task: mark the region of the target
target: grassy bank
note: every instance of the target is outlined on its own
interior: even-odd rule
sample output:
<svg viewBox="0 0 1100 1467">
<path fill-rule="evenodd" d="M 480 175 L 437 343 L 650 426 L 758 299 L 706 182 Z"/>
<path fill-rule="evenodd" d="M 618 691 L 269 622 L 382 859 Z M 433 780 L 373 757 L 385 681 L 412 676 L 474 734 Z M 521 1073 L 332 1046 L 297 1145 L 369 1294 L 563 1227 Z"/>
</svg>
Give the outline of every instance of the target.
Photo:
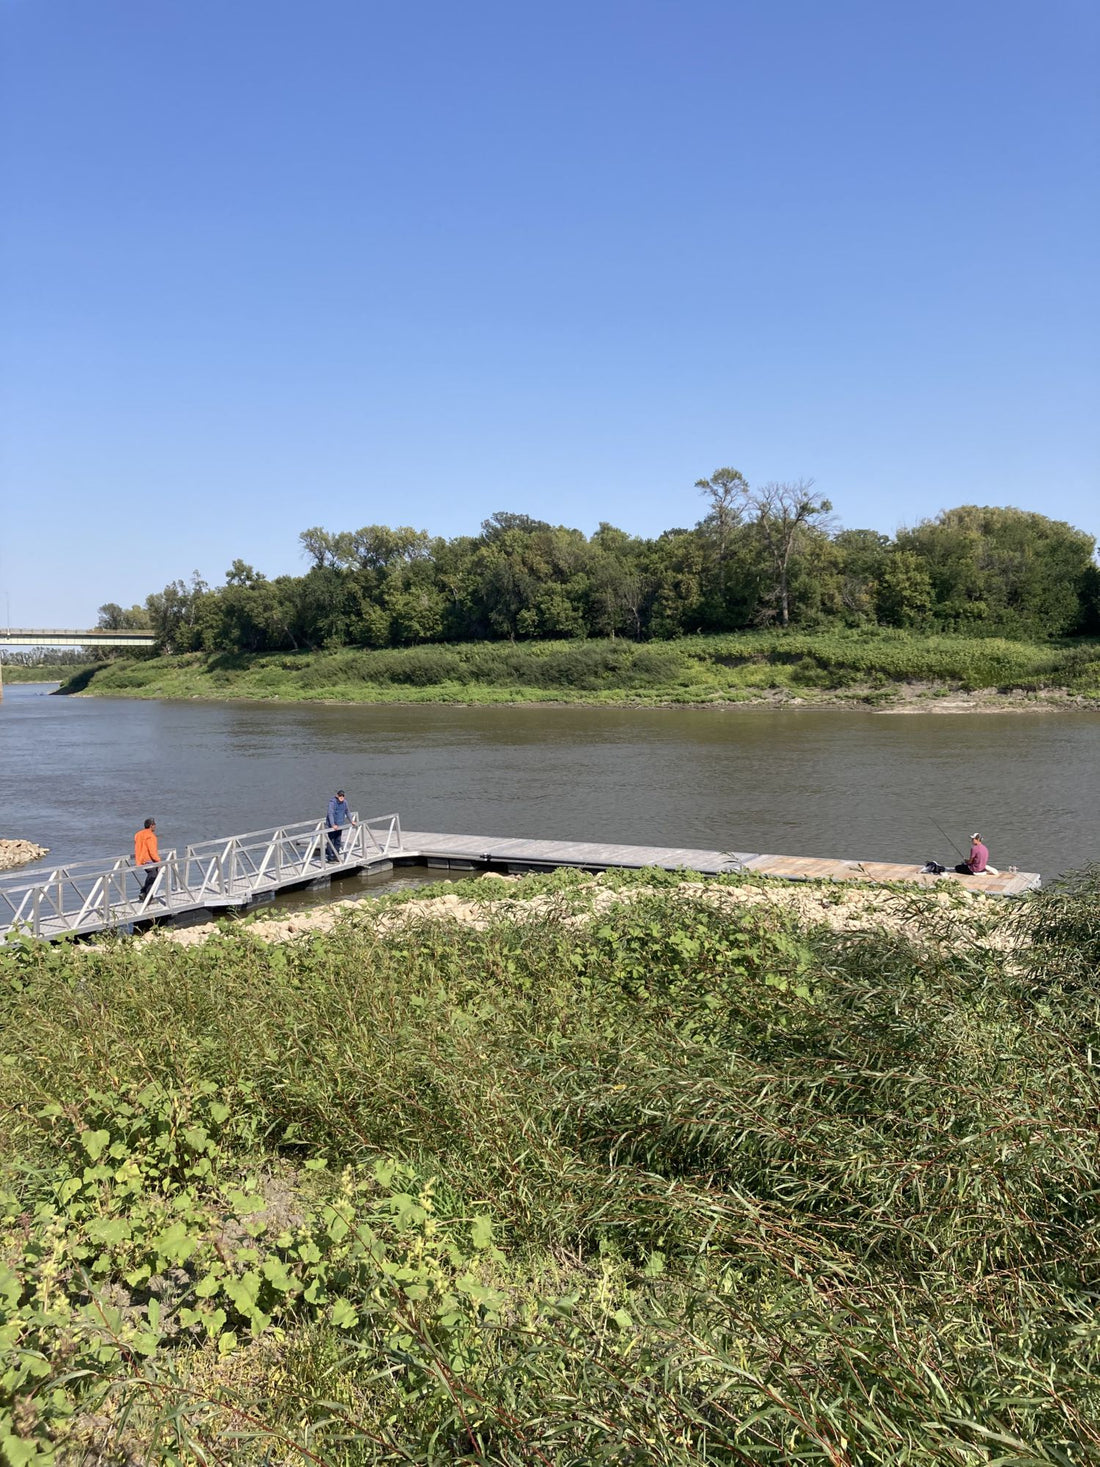
<svg viewBox="0 0 1100 1467">
<path fill-rule="evenodd" d="M 86 664 L 75 665 L 71 663 L 44 663 L 26 666 L 4 662 L 3 679 L 5 683 L 14 683 L 64 682 L 86 666 Z"/>
<path fill-rule="evenodd" d="M 467 888 L 482 903 L 479 924 L 401 917 L 401 903 L 364 909 L 327 933 L 274 945 L 239 927 L 192 948 L 161 941 L 0 955 L 0 1340 L 0 1435 L 13 1462 L 623 1464 L 1085 1463 L 1100 1454 L 1096 1105 L 1098 881 L 1012 905 L 899 894 L 900 925 L 846 934 L 768 902 L 736 908 L 702 896 L 738 887 L 649 873 L 595 884 L 563 872 L 511 885 L 491 878 Z"/>
<path fill-rule="evenodd" d="M 360 649 L 247 657 L 192 654 L 170 658 L 119 661 L 82 670 L 65 684 L 64 691 L 128 697 L 224 697 L 381 702 L 466 702 L 572 701 L 588 703 L 698 704 L 796 698 L 806 701 L 868 701 L 885 704 L 915 692 L 930 699 L 958 692 L 984 691 L 1018 697 L 1069 696 L 1100 699 L 1100 642 L 1031 643 L 989 639 L 891 634 L 758 632 L 645 644 L 616 641 L 536 643 L 483 643 L 372 651 Z"/>
</svg>

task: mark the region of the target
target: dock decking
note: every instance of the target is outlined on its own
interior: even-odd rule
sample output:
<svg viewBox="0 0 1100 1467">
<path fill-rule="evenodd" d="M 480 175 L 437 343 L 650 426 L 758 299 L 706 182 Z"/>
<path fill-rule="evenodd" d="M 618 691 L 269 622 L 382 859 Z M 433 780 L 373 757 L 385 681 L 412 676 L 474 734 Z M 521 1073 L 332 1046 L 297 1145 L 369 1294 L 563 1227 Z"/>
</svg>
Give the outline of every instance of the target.
<svg viewBox="0 0 1100 1467">
<path fill-rule="evenodd" d="M 1041 885 L 1038 873 L 1008 871 L 974 876 L 924 874 L 920 866 L 848 859 L 791 857 L 739 851 L 402 831 L 397 814 L 360 821 L 348 829 L 338 860 L 328 862 L 324 822 L 309 822 L 189 846 L 182 856 L 166 852 L 149 895 L 140 901 L 136 888 L 142 874 L 126 857 L 106 862 L 87 862 L 38 873 L 9 873 L 0 879 L 0 943 L 15 941 L 23 934 L 46 939 L 93 934 L 162 920 L 239 909 L 272 899 L 281 891 L 329 883 L 331 878 L 407 865 L 466 870 L 531 871 L 571 867 L 587 870 L 663 868 L 713 874 L 737 872 L 782 879 L 910 883 L 926 887 L 945 882 L 963 883 L 968 890 L 1001 896 L 1018 896 Z"/>
<path fill-rule="evenodd" d="M 420 832 L 404 832 L 405 856 L 414 849 L 424 864 L 473 869 L 492 866 L 510 869 L 551 869 L 568 865 L 590 870 L 655 867 L 668 870 L 689 869 L 710 875 L 739 871 L 790 880 L 862 881 L 880 884 L 902 882 L 927 886 L 947 881 L 961 883 L 969 890 L 1004 896 L 1016 896 L 1040 887 L 1039 873 L 999 871 L 997 875 L 964 876 L 949 870 L 939 876 L 922 872 L 922 864 L 904 864 L 833 858 L 793 857 L 739 851 L 518 839 L 507 837 L 475 836 Z"/>
</svg>

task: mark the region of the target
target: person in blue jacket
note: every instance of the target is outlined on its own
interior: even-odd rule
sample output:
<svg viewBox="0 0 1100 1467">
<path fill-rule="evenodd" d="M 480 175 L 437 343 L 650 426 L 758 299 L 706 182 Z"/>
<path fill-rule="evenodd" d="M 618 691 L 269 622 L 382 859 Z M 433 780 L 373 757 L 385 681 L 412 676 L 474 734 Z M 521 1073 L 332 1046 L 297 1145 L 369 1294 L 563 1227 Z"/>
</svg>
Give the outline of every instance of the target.
<svg viewBox="0 0 1100 1467">
<path fill-rule="evenodd" d="M 339 860 L 345 827 L 353 823 L 343 788 L 338 790 L 328 803 L 327 818 L 327 836 L 326 861 L 331 863 Z"/>
</svg>

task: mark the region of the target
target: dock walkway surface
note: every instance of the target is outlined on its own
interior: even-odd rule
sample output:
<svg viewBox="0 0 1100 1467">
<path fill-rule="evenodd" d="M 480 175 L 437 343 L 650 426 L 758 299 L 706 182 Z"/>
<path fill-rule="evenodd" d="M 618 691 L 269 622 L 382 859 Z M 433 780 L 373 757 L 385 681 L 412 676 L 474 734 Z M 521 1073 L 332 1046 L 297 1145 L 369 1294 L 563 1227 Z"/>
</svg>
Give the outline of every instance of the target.
<svg viewBox="0 0 1100 1467">
<path fill-rule="evenodd" d="M 923 871 L 922 865 L 829 858 L 793 857 L 726 850 L 553 841 L 406 831 L 404 841 L 425 865 L 465 869 L 537 870 L 570 866 L 588 870 L 655 867 L 671 870 L 688 869 L 705 874 L 740 872 L 791 880 L 863 881 L 880 884 L 901 882 L 927 886 L 946 881 L 963 883 L 968 889 L 1001 896 L 1016 896 L 1041 886 L 1039 873 L 999 870 L 997 875 L 964 876 L 949 870 L 937 876 Z"/>
<path fill-rule="evenodd" d="M 715 874 L 737 872 L 789 880 L 822 880 L 931 885 L 961 881 L 969 890 L 1002 896 L 1018 896 L 1041 885 L 1038 873 L 1011 871 L 973 876 L 926 874 L 916 865 L 829 858 L 791 857 L 739 851 L 402 831 L 398 814 L 361 819 L 346 829 L 340 854 L 332 860 L 324 821 L 308 822 L 214 840 L 163 854 L 153 887 L 143 900 L 137 892 L 144 873 L 128 857 L 0 876 L 0 943 L 16 942 L 23 936 L 48 939 L 135 928 L 164 919 L 204 918 L 272 900 L 281 891 L 329 885 L 332 879 L 359 873 L 381 874 L 400 864 L 469 871 L 525 872 L 570 867 L 587 871 L 657 868 Z"/>
</svg>

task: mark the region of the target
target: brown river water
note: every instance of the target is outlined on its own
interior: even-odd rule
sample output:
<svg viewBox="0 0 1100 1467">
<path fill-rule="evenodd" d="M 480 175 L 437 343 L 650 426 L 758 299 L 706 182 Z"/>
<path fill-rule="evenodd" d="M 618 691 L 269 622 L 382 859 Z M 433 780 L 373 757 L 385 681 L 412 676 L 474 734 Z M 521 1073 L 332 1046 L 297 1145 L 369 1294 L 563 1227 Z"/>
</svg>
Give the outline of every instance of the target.
<svg viewBox="0 0 1100 1467">
<path fill-rule="evenodd" d="M 972 830 L 984 831 L 994 864 L 1055 875 L 1100 858 L 1100 713 L 1079 711 L 891 715 L 832 708 L 726 710 L 325 705 L 230 702 L 114 700 L 47 696 L 46 685 L 7 685 L 0 708 L 0 837 L 24 837 L 50 848 L 49 864 L 130 852 L 133 832 L 147 815 L 156 817 L 162 848 L 319 817 L 339 785 L 362 816 L 398 812 L 404 828 L 502 836 L 620 842 L 910 862 L 933 858 L 952 865 Z"/>
</svg>

